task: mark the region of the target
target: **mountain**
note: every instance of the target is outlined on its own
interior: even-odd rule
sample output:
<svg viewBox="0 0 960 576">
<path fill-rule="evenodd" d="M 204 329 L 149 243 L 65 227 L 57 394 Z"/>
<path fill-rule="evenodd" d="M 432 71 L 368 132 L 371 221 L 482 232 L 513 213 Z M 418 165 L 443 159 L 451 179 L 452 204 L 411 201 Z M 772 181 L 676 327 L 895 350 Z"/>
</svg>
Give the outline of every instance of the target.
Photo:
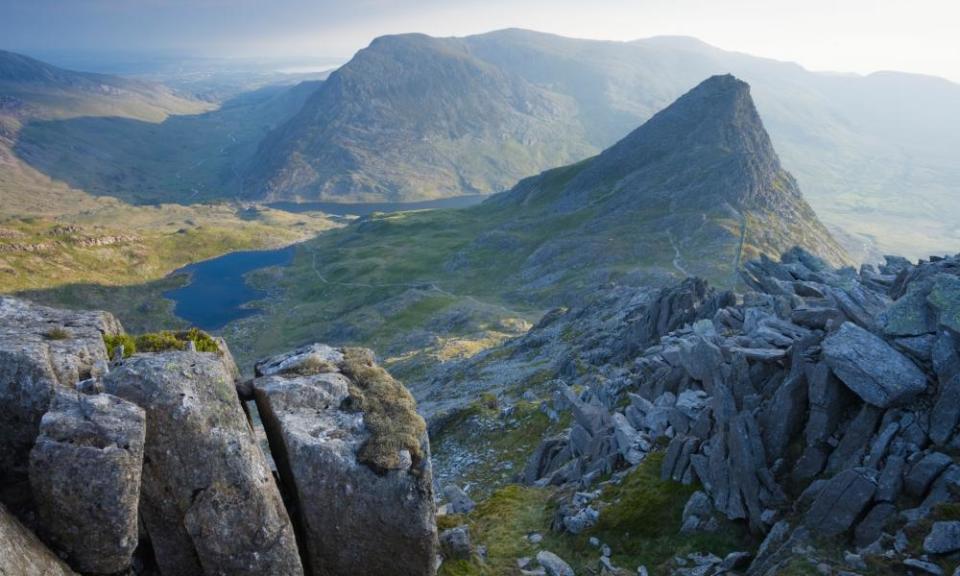
<svg viewBox="0 0 960 576">
<path fill-rule="evenodd" d="M 828 224 L 853 234 L 849 242 L 918 256 L 960 246 L 958 187 L 960 171 L 950 152 L 960 146 L 960 86 L 941 79 L 901 73 L 880 73 L 864 76 L 816 73 L 794 64 L 725 51 L 686 37 L 663 37 L 627 42 L 581 40 L 515 29 L 462 38 L 435 38 L 407 35 L 379 38 L 331 77 L 331 83 L 317 91 L 302 112 L 266 139 L 247 173 L 247 196 L 307 200 L 411 200 L 475 192 L 488 193 L 507 189 L 513 180 L 565 162 L 581 159 L 608 147 L 709 75 L 732 73 L 753 85 L 756 102 L 787 168 L 797 177 L 811 203 Z"/>
<path fill-rule="evenodd" d="M 503 190 L 523 177 L 547 167 L 579 159 L 591 152 L 578 122 L 572 99 L 550 92 L 473 56 L 464 42 L 413 34 L 379 38 L 329 77 L 298 114 L 264 140 L 249 173 L 247 192 L 258 198 L 294 200 L 345 199 L 363 201 L 424 199 Z"/>
<path fill-rule="evenodd" d="M 6 201 L 6 212 L 35 214 L 63 210 L 59 198 L 66 194 L 82 202 L 91 200 L 81 194 L 112 197 L 136 204 L 193 203 L 234 198 L 240 189 L 240 169 L 254 153 L 263 136 L 295 114 L 320 83 L 311 81 L 290 85 L 265 86 L 234 96 L 217 104 L 186 97 L 163 85 L 107 75 L 66 70 L 10 52 L 0 52 L 0 192 Z"/>
<path fill-rule="evenodd" d="M 599 156 L 534 176 L 472 208 L 373 215 L 301 245 L 292 267 L 284 270 L 278 282 L 284 291 L 265 315 L 227 328 L 242 356 L 256 356 L 313 339 L 369 345 L 391 359 L 415 358 L 400 373 L 410 379 L 428 363 L 489 345 L 520 330 L 552 306 L 567 306 L 589 299 L 597 287 L 612 283 L 631 285 L 664 285 L 686 275 L 699 275 L 721 285 L 732 285 L 739 260 L 780 253 L 798 244 L 839 265 L 849 259 L 804 200 L 792 177 L 782 168 L 751 99 L 748 85 L 728 75 L 706 80 Z"/>
</svg>

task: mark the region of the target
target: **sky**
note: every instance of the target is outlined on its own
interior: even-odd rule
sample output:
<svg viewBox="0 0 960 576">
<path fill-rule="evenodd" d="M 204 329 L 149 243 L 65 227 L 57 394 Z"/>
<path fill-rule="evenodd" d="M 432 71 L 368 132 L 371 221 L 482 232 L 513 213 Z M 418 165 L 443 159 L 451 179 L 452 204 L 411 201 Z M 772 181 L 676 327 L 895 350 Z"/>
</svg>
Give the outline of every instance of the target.
<svg viewBox="0 0 960 576">
<path fill-rule="evenodd" d="M 418 31 L 441 36 L 459 36 L 510 27 L 519 27 L 583 38 L 630 40 L 661 35 L 690 35 L 721 48 L 795 62 L 813 70 L 867 73 L 883 69 L 938 75 L 960 83 L 960 0 L 575 0 L 0 0 L 0 48 L 28 53 L 113 53 L 310 60 L 330 57 L 345 59 L 379 35 Z"/>
</svg>

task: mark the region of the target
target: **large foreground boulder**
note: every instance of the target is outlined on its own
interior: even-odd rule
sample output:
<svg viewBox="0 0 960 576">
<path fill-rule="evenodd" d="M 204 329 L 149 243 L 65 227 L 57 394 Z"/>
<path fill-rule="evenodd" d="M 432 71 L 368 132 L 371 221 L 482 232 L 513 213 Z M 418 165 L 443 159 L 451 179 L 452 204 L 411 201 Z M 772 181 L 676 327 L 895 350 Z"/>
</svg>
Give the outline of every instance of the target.
<svg viewBox="0 0 960 576">
<path fill-rule="evenodd" d="M 74 572 L 45 546 L 34 534 L 27 529 L 0 504 L 0 576 L 76 576 Z"/>
<path fill-rule="evenodd" d="M 234 368 L 217 353 L 168 352 L 135 356 L 110 372 L 103 382 L 107 392 L 137 404 L 146 411 L 147 428 L 142 479 L 140 513 L 162 574 L 169 576 L 220 575 L 242 576 L 247 575 L 297 576 L 303 573 L 293 529 L 266 461 L 245 418 L 235 393 Z"/>
<path fill-rule="evenodd" d="M 257 405 L 281 476 L 295 507 L 294 515 L 308 572 L 315 576 L 343 576 L 374 573 L 379 576 L 428 576 L 434 574 L 438 547 L 428 441 L 425 426 L 408 391 L 374 362 L 370 351 L 358 349 L 334 349 L 318 344 L 259 363 L 253 384 Z"/>
<path fill-rule="evenodd" d="M 0 297 L 0 498 L 9 504 L 21 494 L 12 495 L 13 489 L 26 485 L 29 452 L 37 436 L 40 422 L 58 388 L 72 388 L 80 380 L 87 377 L 108 359 L 103 334 L 117 334 L 123 330 L 113 315 L 103 312 L 79 312 L 47 308 L 14 298 Z"/>
<path fill-rule="evenodd" d="M 826 362 L 841 380 L 867 403 L 881 408 L 885 408 L 910 399 L 926 389 L 927 382 L 925 374 L 911 361 L 877 336 L 851 322 L 845 322 L 838 331 L 823 340 L 823 352 Z"/>
<path fill-rule="evenodd" d="M 49 411 L 41 420 L 40 435 L 30 456 L 30 481 L 38 511 L 41 530 L 47 541 L 80 572 L 111 574 L 128 568 L 138 543 L 138 507 L 145 432 L 145 413 L 134 404 L 110 395 L 85 396 L 73 391 L 58 391 Z"/>
</svg>

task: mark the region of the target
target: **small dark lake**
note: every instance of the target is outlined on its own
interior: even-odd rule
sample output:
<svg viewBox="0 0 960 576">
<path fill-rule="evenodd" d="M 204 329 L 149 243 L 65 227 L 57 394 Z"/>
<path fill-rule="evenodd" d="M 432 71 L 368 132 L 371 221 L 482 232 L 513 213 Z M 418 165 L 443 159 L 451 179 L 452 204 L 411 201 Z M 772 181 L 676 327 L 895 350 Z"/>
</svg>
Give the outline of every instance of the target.
<svg viewBox="0 0 960 576">
<path fill-rule="evenodd" d="M 272 208 L 297 213 L 297 212 L 320 211 L 329 214 L 344 216 L 348 215 L 357 216 L 363 216 L 378 212 L 394 212 L 412 210 L 458 208 L 465 208 L 478 204 L 489 196 L 479 195 L 467 195 L 435 200 L 415 202 L 348 203 L 322 202 L 295 203 L 291 202 L 279 202 L 268 204 Z"/>
<path fill-rule="evenodd" d="M 232 321 L 255 314 L 256 310 L 243 307 L 247 303 L 265 297 L 265 292 L 252 287 L 246 283 L 244 275 L 255 270 L 268 267 L 288 265 L 292 261 L 295 246 L 272 250 L 234 252 L 212 259 L 194 263 L 177 270 L 173 274 L 188 274 L 190 279 L 187 285 L 164 293 L 164 296 L 175 301 L 175 315 L 204 330 L 217 330 Z"/>
</svg>

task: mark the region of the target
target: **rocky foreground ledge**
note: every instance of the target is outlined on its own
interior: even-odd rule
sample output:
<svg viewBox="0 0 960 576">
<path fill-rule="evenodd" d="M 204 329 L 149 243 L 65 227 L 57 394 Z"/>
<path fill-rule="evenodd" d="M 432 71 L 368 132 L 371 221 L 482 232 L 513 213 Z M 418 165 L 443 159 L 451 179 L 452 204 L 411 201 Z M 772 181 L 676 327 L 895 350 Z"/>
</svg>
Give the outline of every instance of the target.
<svg viewBox="0 0 960 576">
<path fill-rule="evenodd" d="M 431 575 L 436 571 L 438 549 L 429 447 L 425 426 L 408 391 L 374 362 L 371 352 L 360 349 L 336 349 L 317 344 L 259 362 L 253 381 L 237 382 L 238 369 L 221 341 L 216 352 L 198 352 L 191 340 L 169 350 L 108 359 L 104 339 L 123 334 L 120 324 L 108 313 L 56 311 L 11 298 L 0 299 L 0 518 L 0 575 L 106 574 L 331 576 L 352 574 Z M 253 406 L 262 417 L 270 449 L 260 447 L 253 426 Z"/>
</svg>

